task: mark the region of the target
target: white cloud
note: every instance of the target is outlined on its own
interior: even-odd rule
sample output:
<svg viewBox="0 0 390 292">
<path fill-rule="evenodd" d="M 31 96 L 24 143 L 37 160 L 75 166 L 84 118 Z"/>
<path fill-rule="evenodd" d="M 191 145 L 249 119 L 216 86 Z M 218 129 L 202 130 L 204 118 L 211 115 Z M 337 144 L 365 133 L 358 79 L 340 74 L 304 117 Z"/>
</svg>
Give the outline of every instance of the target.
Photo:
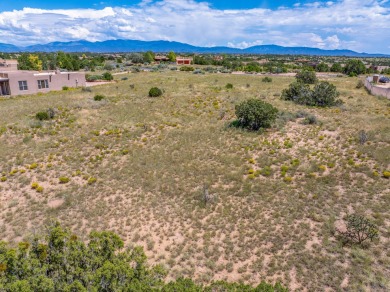
<svg viewBox="0 0 390 292">
<path fill-rule="evenodd" d="M 310 5 L 296 5 L 292 8 L 286 8 L 274 10 L 265 9 L 223 10 L 214 9 L 206 2 L 196 2 L 192 0 L 166 0 L 158 1 L 144 0 L 138 4 L 129 8 L 117 7 L 107 7 L 103 9 L 63 9 L 49 10 L 28 8 L 0 13 L 0 36 L 3 42 L 19 45 L 25 45 L 55 41 L 67 41 L 83 39 L 94 41 L 121 38 L 125 39 L 154 40 L 158 39 L 179 41 L 195 45 L 205 46 L 209 44 L 224 45 L 243 48 L 264 43 L 291 46 L 309 46 L 327 49 L 344 48 L 360 51 L 389 53 L 387 48 L 390 38 L 388 30 L 390 21 L 390 9 L 386 1 L 368 0 L 346 0 L 323 2 L 315 2 Z"/>
<path fill-rule="evenodd" d="M 227 46 L 233 48 L 237 48 L 244 49 L 249 47 L 256 46 L 263 44 L 263 41 L 261 40 L 255 40 L 257 41 L 249 42 L 244 41 L 239 43 L 228 42 Z"/>
</svg>

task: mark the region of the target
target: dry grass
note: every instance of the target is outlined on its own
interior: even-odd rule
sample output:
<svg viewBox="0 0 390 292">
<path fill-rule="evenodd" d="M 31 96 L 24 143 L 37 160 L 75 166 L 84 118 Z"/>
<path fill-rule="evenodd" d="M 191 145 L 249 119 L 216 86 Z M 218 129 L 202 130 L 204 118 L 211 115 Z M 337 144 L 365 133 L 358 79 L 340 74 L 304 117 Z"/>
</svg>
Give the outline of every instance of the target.
<svg viewBox="0 0 390 292">
<path fill-rule="evenodd" d="M 250 283 L 280 280 L 291 288 L 310 291 L 371 289 L 377 291 L 390 289 L 389 279 L 390 251 L 389 246 L 390 204 L 389 181 L 380 174 L 389 169 L 390 137 L 390 112 L 389 101 L 368 95 L 364 90 L 355 88 L 357 78 L 335 78 L 330 80 L 340 89 L 345 105 L 339 108 L 320 109 L 303 107 L 281 100 L 278 95 L 292 81 L 292 77 L 273 77 L 273 83 L 261 83 L 261 76 L 238 76 L 217 74 L 197 75 L 179 72 L 128 74 L 129 80 L 92 88 L 92 92 L 76 90 L 0 100 L 0 171 L 5 181 L 0 181 L 0 233 L 5 240 L 16 241 L 28 236 L 51 218 L 56 218 L 82 236 L 94 229 L 109 229 L 115 231 L 130 244 L 144 245 L 151 262 L 162 263 L 172 268 L 170 277 L 187 276 L 196 277 L 201 283 L 215 279 L 241 280 Z M 253 133 L 226 127 L 234 118 L 234 105 L 250 97 L 262 98 L 286 113 L 278 122 L 278 126 L 264 133 Z M 334 224 L 346 214 L 354 211 L 363 212 L 380 226 L 381 240 L 367 249 L 344 247 L 334 238 Z M 35 112 L 54 107 L 58 113 L 54 120 L 39 124 L 34 118 Z M 321 124 L 304 126 L 301 118 L 294 118 L 298 110 L 316 115 Z M 201 192 L 205 183 L 216 202 L 204 205 Z M 165 89 L 161 98 L 147 98 L 148 90 L 154 86 Z M 368 132 L 368 141 L 361 146 L 358 139 L 360 130 Z M 103 94 L 108 98 L 99 102 L 92 100 L 95 94 Z M 227 83 L 233 83 L 234 89 L 225 89 Z M 60 178 L 70 178 L 68 183 L 60 183 Z"/>
</svg>

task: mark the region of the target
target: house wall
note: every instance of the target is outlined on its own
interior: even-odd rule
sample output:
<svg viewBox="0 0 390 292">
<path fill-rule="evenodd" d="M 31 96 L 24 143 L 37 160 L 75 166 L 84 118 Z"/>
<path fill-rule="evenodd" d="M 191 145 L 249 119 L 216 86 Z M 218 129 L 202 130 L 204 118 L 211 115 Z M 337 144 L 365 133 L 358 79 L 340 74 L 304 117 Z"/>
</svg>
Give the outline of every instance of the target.
<svg viewBox="0 0 390 292">
<path fill-rule="evenodd" d="M 390 88 L 379 87 L 372 84 L 373 80 L 373 78 L 371 77 L 367 77 L 365 81 L 365 86 L 367 89 L 372 95 L 379 96 L 388 97 L 386 98 L 390 99 Z"/>
<path fill-rule="evenodd" d="M 41 92 L 47 92 L 55 90 L 62 90 L 63 86 L 74 87 L 78 87 L 85 86 L 86 83 L 85 74 L 80 72 L 50 72 L 42 73 L 31 71 L 18 71 L 14 72 L 7 72 L 9 83 L 11 95 L 18 95 L 33 94 Z M 43 88 L 39 89 L 38 84 L 38 80 L 48 80 L 49 88 Z M 19 85 L 19 81 L 27 81 L 28 90 L 20 90 Z"/>
</svg>

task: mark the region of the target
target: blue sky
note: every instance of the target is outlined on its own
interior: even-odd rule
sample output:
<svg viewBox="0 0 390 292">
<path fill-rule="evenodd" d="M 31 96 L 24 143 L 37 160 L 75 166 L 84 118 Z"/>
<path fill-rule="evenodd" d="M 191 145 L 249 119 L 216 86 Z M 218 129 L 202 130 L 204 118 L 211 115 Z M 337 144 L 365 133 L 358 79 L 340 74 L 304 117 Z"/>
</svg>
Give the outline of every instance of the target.
<svg viewBox="0 0 390 292">
<path fill-rule="evenodd" d="M 101 41 L 113 39 L 160 40 L 177 41 L 200 46 L 226 46 L 242 48 L 263 44 L 274 44 L 286 46 L 303 46 L 327 49 L 349 49 L 361 52 L 390 54 L 390 4 L 389 0 L 284 1 L 252 0 L 235 1 L 155 0 L 94 0 L 80 1 L 70 0 L 64 1 L 30 0 L 0 1 L 0 42 L 24 46 L 32 44 L 59 41 L 74 41 L 78 40 Z"/>
<path fill-rule="evenodd" d="M 0 4 L 0 9 L 1 11 L 17 9 L 21 9 L 25 7 L 48 9 L 60 9 L 83 8 L 103 8 L 109 6 L 114 7 L 118 6 L 127 7 L 133 6 L 138 4 L 142 1 L 132 0 L 104 0 L 100 1 L 94 0 L 85 0 L 81 1 L 73 0 L 62 1 L 44 0 L 19 0 L 15 1 L 3 1 Z M 315 1 L 301 1 L 287 0 L 289 1 L 276 0 L 272 1 L 268 0 L 247 0 L 237 1 L 216 0 L 212 1 L 195 1 L 198 2 L 208 2 L 213 8 L 220 9 L 240 9 L 263 8 L 275 9 L 279 7 L 292 7 L 297 3 L 301 3 L 303 4 L 317 2 Z M 158 1 L 149 1 L 153 3 Z M 328 2 L 326 1 L 317 1 L 320 2 Z"/>
</svg>

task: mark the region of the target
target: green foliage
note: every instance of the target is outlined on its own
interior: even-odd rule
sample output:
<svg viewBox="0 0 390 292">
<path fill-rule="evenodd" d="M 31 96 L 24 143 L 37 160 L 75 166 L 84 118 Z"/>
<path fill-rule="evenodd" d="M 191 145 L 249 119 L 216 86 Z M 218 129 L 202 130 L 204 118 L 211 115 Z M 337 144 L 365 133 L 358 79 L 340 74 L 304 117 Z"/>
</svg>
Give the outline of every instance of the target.
<svg viewBox="0 0 390 292">
<path fill-rule="evenodd" d="M 317 65 L 315 69 L 316 69 L 317 72 L 327 72 L 329 71 L 329 67 L 326 63 L 322 62 L 321 63 Z"/>
<path fill-rule="evenodd" d="M 95 101 L 100 101 L 104 99 L 106 97 L 103 95 L 97 94 L 99 95 L 95 95 L 94 98 Z"/>
<path fill-rule="evenodd" d="M 346 217 L 346 231 L 342 231 L 338 229 L 336 230 L 342 239 L 344 243 L 359 244 L 359 245 L 363 244 L 367 240 L 372 241 L 379 238 L 379 234 L 378 229 L 375 225 L 362 215 L 353 214 Z"/>
<path fill-rule="evenodd" d="M 47 111 L 44 111 L 36 113 L 35 117 L 37 117 L 35 118 L 42 121 L 43 120 L 48 120 L 50 119 L 49 115 Z"/>
<path fill-rule="evenodd" d="M 60 185 L 61 184 L 65 184 L 69 182 L 71 180 L 67 177 L 60 177 L 59 180 Z"/>
<path fill-rule="evenodd" d="M 233 89 L 233 84 L 229 83 L 227 83 L 225 87 L 227 89 Z"/>
<path fill-rule="evenodd" d="M 263 82 L 268 83 L 272 82 L 272 78 L 267 76 L 263 78 L 262 81 Z"/>
<path fill-rule="evenodd" d="M 256 131 L 262 128 L 269 128 L 275 120 L 277 116 L 278 110 L 270 104 L 260 100 L 256 99 L 250 99 L 243 102 L 235 107 L 235 112 L 239 122 L 240 126 L 252 130 Z"/>
<path fill-rule="evenodd" d="M 42 65 L 42 61 L 39 57 L 39 56 L 35 54 L 31 54 L 23 53 L 18 58 L 18 66 L 19 70 L 31 70 L 40 71 L 43 69 Z"/>
<path fill-rule="evenodd" d="M 195 70 L 194 67 L 190 66 L 182 66 L 181 68 L 180 66 L 180 71 L 185 71 L 189 72 L 190 71 L 194 71 Z"/>
<path fill-rule="evenodd" d="M 102 78 L 103 80 L 112 81 L 113 79 L 113 75 L 109 72 L 105 72 L 104 74 L 103 72 Z"/>
<path fill-rule="evenodd" d="M 364 64 L 361 60 L 355 59 L 348 59 L 344 68 L 344 73 L 350 76 L 355 76 L 366 73 L 366 68 Z"/>
<path fill-rule="evenodd" d="M 154 62 L 155 54 L 153 52 L 149 51 L 148 51 L 144 53 L 143 57 L 143 61 L 146 63 L 150 63 Z"/>
<path fill-rule="evenodd" d="M 167 274 L 166 270 L 159 265 L 150 267 L 147 263 L 147 257 L 141 247 L 128 248 L 124 249 L 124 242 L 114 233 L 105 231 L 101 232 L 92 231 L 86 243 L 82 241 L 67 229 L 62 228 L 58 222 L 54 222 L 47 227 L 43 237 L 34 236 L 30 242 L 21 242 L 15 247 L 10 247 L 4 242 L 0 242 L 0 291 L 7 291 L 112 291 L 161 291 L 165 292 L 184 291 L 196 292 L 207 291 L 249 291 L 282 292 L 288 291 L 278 283 L 274 285 L 263 282 L 254 288 L 249 285 L 219 281 L 205 287 L 198 285 L 191 279 L 180 278 L 167 284 L 163 281 Z"/>
<path fill-rule="evenodd" d="M 343 68 L 340 63 L 336 63 L 332 64 L 332 65 L 330 69 L 331 72 L 336 72 L 340 73 L 343 72 Z"/>
<path fill-rule="evenodd" d="M 68 86 L 64 86 L 63 85 L 62 90 L 65 91 L 69 90 L 69 87 Z"/>
<path fill-rule="evenodd" d="M 170 52 L 169 52 L 167 56 L 170 62 L 175 62 L 176 60 L 176 54 L 172 51 Z"/>
<path fill-rule="evenodd" d="M 302 70 L 296 74 L 296 80 L 299 82 L 306 84 L 314 84 L 319 81 L 318 80 L 314 71 L 304 70 Z"/>
<path fill-rule="evenodd" d="M 158 97 L 162 95 L 163 94 L 162 90 L 157 87 L 152 87 L 149 91 L 149 97 Z"/>
<path fill-rule="evenodd" d="M 282 92 L 281 99 L 293 101 L 298 104 L 306 105 L 311 106 L 318 106 L 322 107 L 333 106 L 341 104 L 342 102 L 341 100 L 336 98 L 340 95 L 339 94 L 336 87 L 332 84 L 326 81 L 324 81 L 319 83 L 314 86 L 313 90 L 306 84 L 299 82 L 294 82 L 289 85 L 289 88 L 283 90 Z"/>
<path fill-rule="evenodd" d="M 282 92 L 281 99 L 286 100 L 294 101 L 296 103 L 301 104 L 305 104 L 305 101 L 311 99 L 311 91 L 309 85 L 305 84 L 301 82 L 294 82 L 289 85 L 289 88 L 283 90 Z"/>
<path fill-rule="evenodd" d="M 313 104 L 308 104 L 308 105 L 324 107 L 338 105 L 342 103 L 340 99 L 337 99 L 339 95 L 339 93 L 337 90 L 336 86 L 326 81 L 324 81 L 315 85 L 315 86 L 312 92 L 311 99 L 312 97 L 311 103 Z"/>
</svg>

